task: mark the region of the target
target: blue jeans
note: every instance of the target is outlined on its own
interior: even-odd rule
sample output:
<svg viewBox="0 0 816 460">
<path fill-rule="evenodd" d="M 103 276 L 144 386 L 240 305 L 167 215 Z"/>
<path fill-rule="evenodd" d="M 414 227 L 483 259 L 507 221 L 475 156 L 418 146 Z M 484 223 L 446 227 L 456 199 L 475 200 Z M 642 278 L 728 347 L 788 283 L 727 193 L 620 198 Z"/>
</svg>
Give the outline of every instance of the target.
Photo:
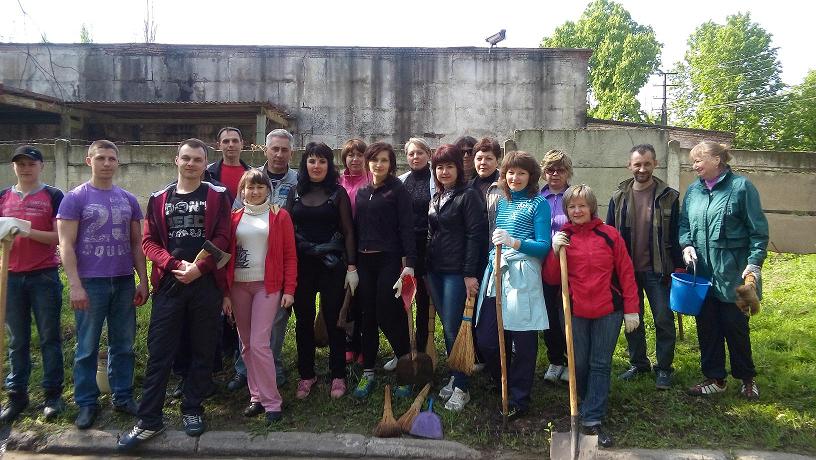
<svg viewBox="0 0 816 460">
<path fill-rule="evenodd" d="M 88 295 L 89 305 L 88 310 L 74 310 L 77 329 L 77 347 L 74 362 L 74 397 L 76 404 L 80 407 L 96 405 L 99 392 L 96 382 L 98 351 L 103 324 L 107 319 L 108 331 L 108 366 L 107 371 L 115 405 L 121 405 L 133 398 L 133 382 L 135 358 L 134 345 L 136 326 L 136 307 L 132 304 L 135 291 L 134 275 L 115 277 L 82 278 L 82 285 Z"/>
<path fill-rule="evenodd" d="M 286 372 L 282 358 L 283 347 L 289 318 L 291 315 L 292 308 L 280 308 L 273 324 L 272 335 L 270 341 L 270 348 L 272 348 L 276 370 L 276 379 L 278 386 L 284 385 L 287 380 Z M 246 366 L 240 353 L 235 362 L 234 366 L 236 373 L 246 377 L 247 373 Z M 240 341 L 238 345 L 240 350 L 241 346 Z"/>
<path fill-rule="evenodd" d="M 60 324 L 60 314 L 62 303 L 62 286 L 56 267 L 29 274 L 23 273 L 18 274 L 10 273 L 8 280 L 6 322 L 8 326 L 9 336 L 9 351 L 10 370 L 5 382 L 6 387 L 9 392 L 27 393 L 31 369 L 30 343 L 31 339 L 31 317 L 33 312 L 37 327 L 43 367 L 42 387 L 47 392 L 61 393 L 64 379 L 62 347 Z"/>
<path fill-rule="evenodd" d="M 447 353 L 450 353 L 461 325 L 467 293 L 462 274 L 454 274 L 435 272 L 428 272 L 428 277 L 433 301 L 442 323 Z M 454 387 L 467 391 L 469 384 L 469 380 L 466 374 L 456 371 L 450 371 L 454 379 Z"/>
<path fill-rule="evenodd" d="M 647 356 L 645 329 L 643 320 L 644 310 L 644 295 L 648 298 L 655 326 L 656 339 L 655 350 L 657 362 L 655 368 L 671 372 L 675 349 L 676 339 L 676 333 L 674 323 L 674 315 L 669 306 L 669 286 L 664 283 L 665 277 L 661 274 L 650 271 L 636 273 L 636 280 L 638 288 L 640 307 L 640 323 L 637 329 L 625 335 L 628 345 L 628 349 L 631 365 L 640 369 L 651 369 L 651 364 Z"/>
<path fill-rule="evenodd" d="M 579 399 L 581 401 L 579 410 L 581 415 L 583 425 L 588 426 L 597 425 L 601 423 L 606 414 L 608 397 L 611 383 L 611 365 L 613 353 L 619 336 L 623 317 L 623 311 L 614 311 L 609 314 L 599 318 L 592 319 L 572 317 L 576 380 Z"/>
</svg>

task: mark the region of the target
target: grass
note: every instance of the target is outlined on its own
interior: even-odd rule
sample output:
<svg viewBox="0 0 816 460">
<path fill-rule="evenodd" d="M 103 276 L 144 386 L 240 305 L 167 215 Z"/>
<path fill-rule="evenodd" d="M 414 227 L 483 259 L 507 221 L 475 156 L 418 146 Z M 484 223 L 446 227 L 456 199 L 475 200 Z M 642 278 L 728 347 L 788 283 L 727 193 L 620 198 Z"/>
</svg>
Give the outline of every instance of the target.
<svg viewBox="0 0 816 460">
<path fill-rule="evenodd" d="M 619 447 L 674 448 L 761 449 L 816 454 L 816 275 L 816 255 L 770 254 L 763 271 L 765 296 L 760 314 L 751 319 L 752 345 L 761 394 L 759 402 L 749 402 L 736 396 L 740 382 L 730 379 L 727 393 L 708 398 L 687 397 L 683 389 L 701 379 L 694 318 L 684 317 L 686 337 L 677 344 L 673 389 L 656 392 L 653 379 L 645 376 L 628 383 L 614 377 L 628 366 L 625 342 L 622 333 L 613 359 L 613 378 L 607 423 Z M 483 374 L 473 378 L 470 404 L 458 415 L 439 409 L 446 438 L 485 450 L 511 450 L 547 456 L 550 430 L 569 431 L 567 385 L 551 386 L 536 378 L 530 416 L 511 423 L 507 431 L 502 431 L 499 415 L 500 400 Z M 284 400 L 284 421 L 270 429 L 292 431 L 369 433 L 382 415 L 383 383 L 392 382 L 393 375 L 381 373 L 377 392 L 365 402 L 348 397 L 333 401 L 328 394 L 327 349 L 318 350 L 317 363 L 321 381 L 307 400 L 298 402 L 294 397 L 297 376 L 293 318 L 289 325 L 284 355 L 291 382 L 281 390 Z M 223 389 L 206 403 L 208 423 L 213 430 L 244 430 L 260 436 L 268 430 L 260 418 L 249 421 L 240 414 L 248 402 L 247 392 L 228 393 Z M 68 411 L 53 423 L 46 423 L 37 410 L 30 408 L 13 429 L 52 433 L 71 427 L 77 409 L 70 403 Z M 140 392 L 146 358 L 146 334 L 150 311 L 148 305 L 138 311 L 136 390 Z M 67 303 L 67 291 L 63 314 L 66 372 L 66 401 L 72 397 L 70 372 L 73 355 L 73 315 Z M 109 409 L 109 395 L 100 400 L 103 410 L 96 427 L 125 431 L 134 421 Z M 35 337 L 32 341 L 35 359 L 32 380 L 32 406 L 43 397 L 38 387 L 41 371 Z M 165 412 L 169 428 L 179 429 L 178 401 L 168 401 Z M 649 350 L 654 361 L 654 332 L 648 312 L 646 321 Z M 396 418 L 409 407 L 411 400 L 393 400 Z M 437 370 L 435 393 L 445 378 L 444 358 Z M 546 352 L 540 339 L 539 374 L 547 367 Z M 380 363 L 388 359 L 389 346 L 382 340 Z M 359 369 L 350 367 L 349 388 L 355 384 Z M 443 350 L 441 326 L 437 324 L 437 349 Z M 226 371 L 215 376 L 223 384 L 232 376 Z"/>
</svg>

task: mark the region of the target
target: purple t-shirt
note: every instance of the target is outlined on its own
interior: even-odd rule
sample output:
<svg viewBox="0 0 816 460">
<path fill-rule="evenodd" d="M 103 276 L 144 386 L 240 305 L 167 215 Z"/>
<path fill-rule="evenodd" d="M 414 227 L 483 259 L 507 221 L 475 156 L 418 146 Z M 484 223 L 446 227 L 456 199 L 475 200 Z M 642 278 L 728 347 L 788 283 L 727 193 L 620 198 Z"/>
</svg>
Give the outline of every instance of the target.
<svg viewBox="0 0 816 460">
<path fill-rule="evenodd" d="M 66 193 L 57 215 L 58 219 L 79 221 L 75 246 L 78 273 L 81 278 L 122 276 L 132 274 L 134 270 L 134 262 L 130 239 L 130 227 L 132 221 L 141 221 L 143 217 L 139 204 L 134 195 L 116 186 L 109 190 L 97 189 L 87 182 Z"/>
<path fill-rule="evenodd" d="M 550 191 L 548 186 L 545 186 L 540 193 L 546 200 L 550 206 L 551 212 L 551 231 L 552 235 L 561 230 L 561 228 L 569 221 L 563 210 L 563 195 L 566 189 L 558 193 L 554 193 Z"/>
</svg>

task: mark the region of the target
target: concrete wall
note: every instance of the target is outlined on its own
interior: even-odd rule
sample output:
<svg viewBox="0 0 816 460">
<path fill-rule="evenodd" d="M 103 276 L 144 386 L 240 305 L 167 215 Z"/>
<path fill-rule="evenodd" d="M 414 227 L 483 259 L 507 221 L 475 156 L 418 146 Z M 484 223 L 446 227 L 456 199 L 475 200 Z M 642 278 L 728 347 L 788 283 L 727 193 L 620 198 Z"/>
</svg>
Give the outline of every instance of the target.
<svg viewBox="0 0 816 460">
<path fill-rule="evenodd" d="M 515 129 L 572 129 L 584 126 L 586 113 L 586 73 L 590 50 L 497 48 L 488 53 L 487 48 L 386 48 L 274 47 L 131 44 L 0 44 L 0 83 L 68 100 L 118 101 L 270 101 L 295 116 L 298 146 L 314 139 L 336 147 L 352 136 L 368 140 L 385 140 L 397 145 L 418 134 L 437 143 L 451 142 L 461 135 L 509 137 Z M 44 64 L 35 67 L 33 60 Z"/>
<path fill-rule="evenodd" d="M 628 153 L 632 146 L 643 143 L 651 143 L 656 148 L 659 166 L 655 174 L 684 194 L 687 187 L 696 178 L 688 158 L 689 149 L 681 148 L 677 141 L 668 142 L 668 135 L 665 130 L 647 129 L 585 130 L 549 130 L 517 131 L 506 144 L 506 148 L 524 150 L 541 159 L 546 151 L 554 148 L 563 149 L 571 156 L 576 171 L 571 184 L 586 183 L 592 187 L 599 199 L 599 215 L 604 219 L 609 198 L 619 182 L 632 176 L 626 168 Z M 816 159 L 816 152 L 777 152 L 732 150 L 734 158 L 730 163 L 736 173 L 747 176 L 758 189 L 770 229 L 769 250 L 780 252 L 816 253 Z"/>
</svg>

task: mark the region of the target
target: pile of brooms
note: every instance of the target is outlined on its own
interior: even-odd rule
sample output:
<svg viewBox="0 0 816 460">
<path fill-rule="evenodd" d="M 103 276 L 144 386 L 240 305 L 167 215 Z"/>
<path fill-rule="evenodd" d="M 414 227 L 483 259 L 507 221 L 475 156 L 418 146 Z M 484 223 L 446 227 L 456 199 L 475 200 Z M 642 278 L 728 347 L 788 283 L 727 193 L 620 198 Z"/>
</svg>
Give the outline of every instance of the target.
<svg viewBox="0 0 816 460">
<path fill-rule="evenodd" d="M 429 403 L 429 411 L 419 412 L 431 388 L 430 382 L 424 386 L 408 409 L 399 419 L 395 419 L 393 414 L 391 396 L 391 388 L 389 384 L 385 386 L 383 417 L 373 429 L 373 436 L 382 438 L 397 437 L 403 434 L 410 434 L 418 437 L 434 439 L 442 439 L 441 419 L 432 410 L 432 399 Z"/>
</svg>

